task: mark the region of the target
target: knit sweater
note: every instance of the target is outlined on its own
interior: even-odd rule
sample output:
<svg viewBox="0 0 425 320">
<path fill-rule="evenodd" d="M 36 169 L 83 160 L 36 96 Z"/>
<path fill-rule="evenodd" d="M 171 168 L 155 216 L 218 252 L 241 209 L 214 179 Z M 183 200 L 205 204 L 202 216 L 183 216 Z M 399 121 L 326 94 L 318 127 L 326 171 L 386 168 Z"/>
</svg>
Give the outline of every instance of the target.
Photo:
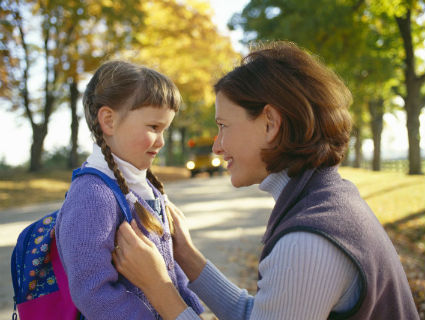
<svg viewBox="0 0 425 320">
<path fill-rule="evenodd" d="M 153 308 L 141 290 L 117 273 L 112 263 L 111 254 L 114 249 L 114 241 L 117 228 L 123 222 L 124 218 L 112 192 L 99 177 L 88 174 L 79 177 L 72 182 L 65 201 L 57 218 L 56 231 L 56 240 L 59 254 L 68 278 L 71 296 L 76 306 L 88 320 L 103 319 L 160 319 L 159 315 Z M 164 258 L 171 279 L 188 305 L 192 306 L 200 314 L 203 310 L 196 295 L 187 288 L 188 279 L 173 258 L 171 237 L 165 215 L 158 216 L 164 229 L 164 234 L 160 236 L 152 233 L 147 233 L 141 224 L 132 204 L 129 204 L 133 217 L 147 236 L 157 247 Z M 154 207 L 155 201 L 148 201 Z M 157 214 L 160 207 L 156 206 Z M 139 195 L 133 190 L 134 195 Z"/>
<path fill-rule="evenodd" d="M 247 291 L 239 288 L 233 284 L 209 261 L 199 277 L 189 285 L 220 319 L 326 319 L 329 314 L 330 310 L 340 311 L 349 310 L 358 300 L 360 289 L 360 285 L 358 272 L 353 264 L 342 251 L 324 237 L 306 232 L 295 232 L 281 238 L 267 257 L 258 266 L 263 278 L 258 282 L 259 292 L 254 296 L 250 296 Z M 276 201 L 290 179 L 283 170 L 282 172 L 270 174 L 259 186 L 261 190 L 269 192 Z M 179 315 L 178 320 L 199 319 L 189 308 Z"/>
</svg>

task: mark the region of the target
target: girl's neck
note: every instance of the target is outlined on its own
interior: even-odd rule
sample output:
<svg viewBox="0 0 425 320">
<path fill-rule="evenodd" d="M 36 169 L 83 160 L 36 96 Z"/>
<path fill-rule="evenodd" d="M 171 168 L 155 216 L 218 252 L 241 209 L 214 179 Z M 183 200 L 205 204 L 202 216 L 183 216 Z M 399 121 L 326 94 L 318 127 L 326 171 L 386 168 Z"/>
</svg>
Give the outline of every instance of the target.
<svg viewBox="0 0 425 320">
<path fill-rule="evenodd" d="M 147 182 L 146 175 L 147 169 L 140 170 L 134 166 L 130 163 L 123 160 L 113 154 L 112 154 L 115 162 L 123 175 L 130 189 L 134 191 L 144 199 L 154 199 L 154 195 L 152 190 Z M 116 179 L 112 170 L 110 170 L 102 152 L 100 147 L 94 143 L 93 146 L 93 151 L 91 155 L 87 158 L 86 166 L 95 168 L 103 172 L 113 179 Z"/>
</svg>

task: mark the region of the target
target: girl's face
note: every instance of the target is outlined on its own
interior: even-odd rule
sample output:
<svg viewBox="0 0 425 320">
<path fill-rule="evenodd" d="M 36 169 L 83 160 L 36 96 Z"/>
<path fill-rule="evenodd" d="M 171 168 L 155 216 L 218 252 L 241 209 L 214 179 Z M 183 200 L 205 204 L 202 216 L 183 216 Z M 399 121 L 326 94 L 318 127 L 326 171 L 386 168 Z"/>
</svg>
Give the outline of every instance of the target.
<svg viewBox="0 0 425 320">
<path fill-rule="evenodd" d="M 170 125 L 175 115 L 174 111 L 166 107 L 154 107 L 149 106 L 129 111 L 123 116 L 118 112 L 113 112 L 113 129 L 110 135 L 105 135 L 105 139 L 114 154 L 123 160 L 127 161 L 140 170 L 149 168 L 157 154 L 164 145 L 164 140 L 163 136 L 164 132 Z"/>
<path fill-rule="evenodd" d="M 231 176 L 231 181 L 234 187 L 248 186 L 259 183 L 267 176 L 266 164 L 262 161 L 260 153 L 263 148 L 268 148 L 269 144 L 267 141 L 267 120 L 263 113 L 255 119 L 251 119 L 243 108 L 232 102 L 223 94 L 219 92 L 216 97 L 216 122 L 219 128 L 218 136 L 213 146 L 213 152 L 224 157 L 228 164 L 227 168 Z"/>
</svg>

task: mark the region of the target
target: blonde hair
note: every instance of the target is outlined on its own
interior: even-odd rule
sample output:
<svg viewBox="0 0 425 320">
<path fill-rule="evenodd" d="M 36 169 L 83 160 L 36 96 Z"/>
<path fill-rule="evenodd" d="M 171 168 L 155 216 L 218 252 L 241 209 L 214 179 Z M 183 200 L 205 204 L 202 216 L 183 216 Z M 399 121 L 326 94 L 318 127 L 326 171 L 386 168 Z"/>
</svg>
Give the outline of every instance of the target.
<svg viewBox="0 0 425 320">
<path fill-rule="evenodd" d="M 181 96 L 177 88 L 169 78 L 159 72 L 143 66 L 139 66 L 123 61 L 108 61 L 99 67 L 89 82 L 83 96 L 83 102 L 86 120 L 93 137 L 101 149 L 108 166 L 112 170 L 122 192 L 127 195 L 130 191 L 126 181 L 113 158 L 111 148 L 106 144 L 98 118 L 98 111 L 103 106 L 107 106 L 124 114 L 129 111 L 148 106 L 159 107 L 166 107 L 177 112 L 181 103 Z M 163 233 L 163 228 L 157 219 L 153 216 L 137 201 L 134 205 L 141 222 L 148 232 Z M 146 178 L 163 194 L 163 185 L 148 167 Z M 170 227 L 171 234 L 173 232 L 173 222 L 167 207 L 165 211 Z"/>
</svg>

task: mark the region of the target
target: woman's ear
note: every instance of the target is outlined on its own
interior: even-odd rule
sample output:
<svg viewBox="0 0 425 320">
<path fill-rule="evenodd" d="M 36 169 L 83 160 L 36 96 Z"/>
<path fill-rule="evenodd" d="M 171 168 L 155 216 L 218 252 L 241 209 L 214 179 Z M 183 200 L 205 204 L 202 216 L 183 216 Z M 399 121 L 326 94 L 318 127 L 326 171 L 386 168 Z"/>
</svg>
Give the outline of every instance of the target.
<svg viewBox="0 0 425 320">
<path fill-rule="evenodd" d="M 266 140 L 268 143 L 272 143 L 278 134 L 279 133 L 282 122 L 282 118 L 279 112 L 272 106 L 268 104 L 264 107 L 263 111 L 266 121 Z"/>
<path fill-rule="evenodd" d="M 116 126 L 115 122 L 116 112 L 111 108 L 107 106 L 102 106 L 98 111 L 97 117 L 100 125 L 103 132 L 106 136 L 110 136 L 113 135 L 115 126 Z"/>
</svg>

